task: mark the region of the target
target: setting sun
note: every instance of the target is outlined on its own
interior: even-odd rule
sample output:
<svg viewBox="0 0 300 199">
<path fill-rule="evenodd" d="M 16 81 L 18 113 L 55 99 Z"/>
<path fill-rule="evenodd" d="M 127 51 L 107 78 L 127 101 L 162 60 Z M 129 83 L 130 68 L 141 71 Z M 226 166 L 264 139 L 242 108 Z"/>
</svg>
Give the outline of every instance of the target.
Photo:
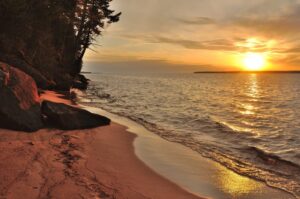
<svg viewBox="0 0 300 199">
<path fill-rule="evenodd" d="M 247 53 L 244 57 L 243 59 L 244 69 L 247 70 L 255 71 L 256 70 L 262 70 L 266 63 L 265 56 L 263 54 L 255 53 Z"/>
</svg>

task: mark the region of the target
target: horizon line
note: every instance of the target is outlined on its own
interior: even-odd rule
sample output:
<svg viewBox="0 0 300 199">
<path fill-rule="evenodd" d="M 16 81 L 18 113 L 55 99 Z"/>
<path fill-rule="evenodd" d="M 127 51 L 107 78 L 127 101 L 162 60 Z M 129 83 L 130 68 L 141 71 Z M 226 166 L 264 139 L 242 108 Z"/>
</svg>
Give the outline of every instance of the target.
<svg viewBox="0 0 300 199">
<path fill-rule="evenodd" d="M 247 71 L 239 70 L 241 71 L 235 70 L 237 71 L 195 71 L 194 74 L 209 73 L 300 73 L 300 70 L 268 70 L 258 71 L 260 70 L 256 71 Z"/>
</svg>

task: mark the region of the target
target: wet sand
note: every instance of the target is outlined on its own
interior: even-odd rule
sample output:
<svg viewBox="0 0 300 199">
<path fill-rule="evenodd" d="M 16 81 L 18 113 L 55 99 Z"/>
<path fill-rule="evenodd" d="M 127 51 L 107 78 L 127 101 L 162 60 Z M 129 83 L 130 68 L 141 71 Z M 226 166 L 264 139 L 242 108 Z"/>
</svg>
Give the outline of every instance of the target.
<svg viewBox="0 0 300 199">
<path fill-rule="evenodd" d="M 203 157 L 196 152 L 182 145 L 164 140 L 148 130 L 144 127 L 131 120 L 108 112 L 97 108 L 85 107 L 87 109 L 93 112 L 101 114 L 111 118 L 114 121 L 120 124 L 128 127 L 128 131 L 137 135 L 137 136 L 134 142 L 135 154 L 152 169 L 161 175 L 173 182 L 174 182 L 186 190 L 197 195 L 207 198 L 227 199 L 227 198 L 250 199 L 264 199 L 268 198 L 277 199 L 292 199 L 296 197 L 284 191 L 269 187 L 264 183 L 242 176 L 211 160 Z"/>
<path fill-rule="evenodd" d="M 152 170 L 141 161 L 135 155 L 133 143 L 137 136 L 126 131 L 126 127 L 113 123 L 109 126 L 87 130 L 69 131 L 64 131 L 52 129 L 46 129 L 33 133 L 18 132 L 0 129 L 0 198 L 10 198 L 14 199 L 25 198 L 58 198 L 62 199 L 91 198 L 128 198 L 132 199 L 155 198 L 159 199 L 172 198 L 177 199 L 192 198 L 201 198 L 186 191 L 174 183 L 161 176 Z M 60 100 L 61 95 L 50 92 L 46 92 L 42 98 L 57 102 L 68 103 L 70 102 Z"/>
<path fill-rule="evenodd" d="M 292 196 L 279 190 L 273 189 L 260 182 L 238 175 L 210 160 L 204 158 L 187 148 L 180 145 L 166 141 L 148 131 L 143 127 L 130 120 L 111 114 L 99 109 L 84 107 L 91 111 L 108 116 L 117 123 L 113 123 L 109 126 L 87 130 L 73 131 L 64 131 L 52 129 L 45 129 L 31 134 L 0 129 L 0 198 L 63 198 L 121 198 L 139 199 L 148 198 L 163 199 L 170 198 L 174 199 L 199 198 L 241 198 L 245 199 L 256 198 L 278 198 L 283 199 L 292 198 Z M 58 102 L 71 103 L 67 100 L 61 100 L 62 95 L 47 91 L 42 98 Z"/>
</svg>

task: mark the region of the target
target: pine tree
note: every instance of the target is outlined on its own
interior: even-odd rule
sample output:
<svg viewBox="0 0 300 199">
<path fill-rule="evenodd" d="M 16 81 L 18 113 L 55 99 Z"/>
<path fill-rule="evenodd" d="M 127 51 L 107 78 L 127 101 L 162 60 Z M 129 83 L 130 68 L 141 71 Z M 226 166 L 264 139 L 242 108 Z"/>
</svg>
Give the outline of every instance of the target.
<svg viewBox="0 0 300 199">
<path fill-rule="evenodd" d="M 118 21 L 121 13 L 114 14 L 114 11 L 109 8 L 112 0 L 0 0 L 0 60 L 13 64 L 26 71 L 31 66 L 30 72 L 34 71 L 38 71 L 47 78 L 54 81 L 63 75 L 68 74 L 73 77 L 80 72 L 83 58 L 86 51 L 94 41 L 101 33 L 106 24 L 114 23 Z"/>
</svg>

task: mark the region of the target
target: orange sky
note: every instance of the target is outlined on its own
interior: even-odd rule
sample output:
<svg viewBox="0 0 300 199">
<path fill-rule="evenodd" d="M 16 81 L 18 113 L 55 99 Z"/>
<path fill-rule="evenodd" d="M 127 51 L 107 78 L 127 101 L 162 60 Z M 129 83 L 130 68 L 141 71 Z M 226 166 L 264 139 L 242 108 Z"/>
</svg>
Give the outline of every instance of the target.
<svg viewBox="0 0 300 199">
<path fill-rule="evenodd" d="M 300 0 L 217 0 L 213 1 L 209 0 L 113 0 L 112 7 L 123 13 L 120 22 L 107 27 L 103 35 L 92 49 L 97 52 L 89 51 L 84 59 L 87 65 L 91 64 L 99 66 L 112 67 L 117 69 L 146 70 L 180 70 L 184 71 L 203 70 L 238 70 L 245 69 L 244 59 L 246 54 L 255 53 L 264 57 L 264 69 L 277 70 L 300 70 L 300 41 L 298 37 L 300 29 Z"/>
</svg>

